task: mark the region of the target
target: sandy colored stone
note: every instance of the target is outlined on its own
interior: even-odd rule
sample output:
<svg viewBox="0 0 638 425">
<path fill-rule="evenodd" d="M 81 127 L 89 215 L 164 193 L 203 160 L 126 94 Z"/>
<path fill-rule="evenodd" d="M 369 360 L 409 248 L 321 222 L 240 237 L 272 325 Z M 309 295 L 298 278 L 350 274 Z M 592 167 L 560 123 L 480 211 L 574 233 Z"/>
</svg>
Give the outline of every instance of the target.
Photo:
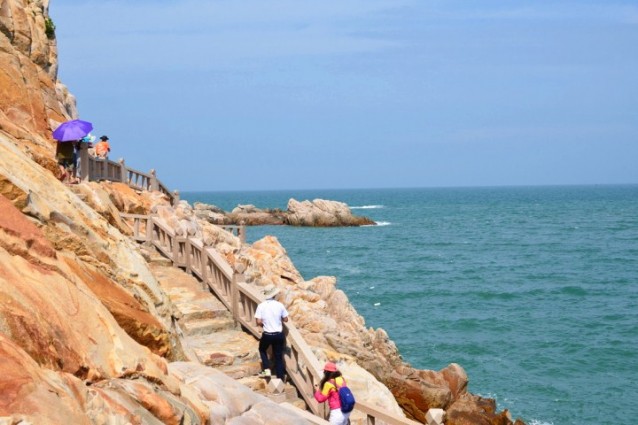
<svg viewBox="0 0 638 425">
<path fill-rule="evenodd" d="M 300 202 L 294 199 L 290 199 L 288 203 L 286 216 L 287 224 L 295 226 L 327 227 L 348 226 L 374 225 L 375 222 L 365 217 L 354 216 L 348 206 L 343 202 L 319 199 L 311 201 L 307 200 Z"/>
<path fill-rule="evenodd" d="M 50 141 L 51 123 L 56 124 L 70 118 L 63 99 L 58 96 L 57 85 L 57 48 L 54 41 L 47 38 L 44 32 L 44 22 L 48 14 L 48 1 L 11 0 L 3 2 L 0 15 L 0 88 L 0 129 L 20 140 L 28 141 L 31 150 L 41 155 L 51 152 L 53 146 Z"/>
<path fill-rule="evenodd" d="M 310 424 L 303 417 L 290 410 L 284 409 L 267 398 L 252 391 L 219 371 L 189 362 L 174 362 L 169 365 L 169 372 L 180 381 L 187 384 L 195 390 L 201 402 L 210 408 L 210 422 L 216 424 L 243 424 L 268 425 L 272 424 L 283 425 L 297 425 Z"/>
<path fill-rule="evenodd" d="M 68 373 L 53 371 L 40 366 L 24 351 L 17 344 L 0 334 L 0 408 L 0 416 L 5 423 L 49 425 L 72 424 L 86 425 L 99 423 L 120 424 L 158 424 L 167 423 L 176 416 L 183 417 L 186 411 L 193 412 L 188 401 L 165 391 L 154 387 L 151 383 L 141 380 L 127 382 L 132 387 L 141 389 L 136 391 L 122 391 L 123 386 L 114 385 L 118 380 L 106 380 L 95 386 L 88 386 L 79 379 Z M 196 420 L 189 423 L 204 423 L 204 420 Z M 181 408 L 177 413 L 175 407 Z"/>
<path fill-rule="evenodd" d="M 76 401 L 75 389 L 80 385 L 81 381 L 72 377 L 67 378 L 52 371 L 42 368 L 24 351 L 14 342 L 0 334 L 0 378 L 0 417 L 24 418 L 38 424 L 66 423 L 81 424 L 90 424 L 82 405 Z"/>
<path fill-rule="evenodd" d="M 171 345 L 170 334 L 160 322 L 144 308 L 142 304 L 121 287 L 93 268 L 78 262 L 66 260 L 68 267 L 73 270 L 75 274 L 79 276 L 113 316 L 123 330 L 140 344 L 147 347 L 154 353 L 163 357 L 171 357 Z"/>
</svg>

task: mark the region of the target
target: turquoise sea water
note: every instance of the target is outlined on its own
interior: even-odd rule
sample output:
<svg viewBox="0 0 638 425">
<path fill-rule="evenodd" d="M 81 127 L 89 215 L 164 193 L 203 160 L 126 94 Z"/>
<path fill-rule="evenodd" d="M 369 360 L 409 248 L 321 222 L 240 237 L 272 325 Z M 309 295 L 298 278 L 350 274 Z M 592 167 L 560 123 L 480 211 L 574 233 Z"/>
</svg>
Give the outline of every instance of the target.
<svg viewBox="0 0 638 425">
<path fill-rule="evenodd" d="M 454 361 L 462 365 L 470 376 L 470 392 L 497 399 L 499 409 L 507 408 L 530 424 L 618 425 L 635 423 L 638 413 L 638 185 L 601 186 L 409 189 L 183 193 L 183 199 L 210 203 L 229 211 L 239 204 L 253 204 L 260 208 L 286 208 L 288 199 L 328 199 L 346 202 L 356 214 L 371 217 L 380 226 L 326 229 L 277 226 L 249 227 L 247 240 L 254 241 L 268 234 L 276 235 L 305 279 L 320 275 L 334 275 L 368 326 L 384 328 L 396 343 L 405 360 L 420 369 L 439 369 Z"/>
</svg>

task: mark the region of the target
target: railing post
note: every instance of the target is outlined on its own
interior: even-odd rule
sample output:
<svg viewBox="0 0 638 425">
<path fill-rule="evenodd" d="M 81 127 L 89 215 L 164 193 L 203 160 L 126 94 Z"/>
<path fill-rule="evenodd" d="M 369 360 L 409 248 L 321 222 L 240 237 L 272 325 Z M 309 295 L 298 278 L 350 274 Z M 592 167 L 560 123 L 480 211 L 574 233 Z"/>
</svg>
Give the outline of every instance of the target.
<svg viewBox="0 0 638 425">
<path fill-rule="evenodd" d="M 202 249 L 200 257 L 201 276 L 203 285 L 205 289 L 208 289 L 209 285 L 208 281 L 209 277 L 207 264 L 208 258 L 206 246 L 202 238 Z"/>
<path fill-rule="evenodd" d="M 106 161 L 108 160 L 104 159 L 101 158 L 97 160 L 96 164 L 98 164 L 99 170 L 99 175 L 98 180 L 102 180 L 106 179 L 107 175 L 107 170 Z"/>
<path fill-rule="evenodd" d="M 85 142 L 80 142 L 79 147 L 80 145 L 79 155 L 80 153 L 80 173 L 79 177 L 82 182 L 88 181 L 89 177 L 89 165 L 88 144 Z"/>
<path fill-rule="evenodd" d="M 133 217 L 133 222 L 134 238 L 139 239 L 140 233 L 140 226 L 141 220 L 139 217 L 135 217 L 134 219 Z"/>
<path fill-rule="evenodd" d="M 152 191 L 156 191 L 159 189 L 159 185 L 158 180 L 156 176 L 156 172 L 155 169 L 151 169 L 150 172 L 150 181 L 149 183 L 151 192 Z"/>
<path fill-rule="evenodd" d="M 172 257 L 173 266 L 178 267 L 179 249 L 179 242 L 177 234 L 176 233 L 173 239 L 172 252 L 172 253 L 173 259 Z"/>
<path fill-rule="evenodd" d="M 241 243 L 244 244 L 246 243 L 246 226 L 242 224 L 238 228 L 238 236 L 240 240 Z"/>
<path fill-rule="evenodd" d="M 239 293 L 238 282 L 244 282 L 244 277 L 243 273 L 246 267 L 243 263 L 237 263 L 234 269 L 232 278 L 231 293 L 231 306 L 233 317 L 237 323 L 239 314 Z"/>
<path fill-rule="evenodd" d="M 179 203 L 180 199 L 180 194 L 178 190 L 175 190 L 171 193 L 173 194 L 172 205 L 175 206 Z"/>
<path fill-rule="evenodd" d="M 231 308 L 234 321 L 236 325 L 238 321 L 239 309 L 239 292 L 237 283 L 240 281 L 243 281 L 243 274 L 235 272 L 233 275 L 231 289 Z"/>
<path fill-rule="evenodd" d="M 120 182 L 125 183 L 127 183 L 127 169 L 126 167 L 124 158 L 120 158 L 118 162 L 119 162 L 120 166 Z"/>
<path fill-rule="evenodd" d="M 152 243 L 153 241 L 153 230 L 152 215 L 148 215 L 150 216 L 146 216 L 146 239 L 147 241 Z"/>
<path fill-rule="evenodd" d="M 192 274 L 191 263 L 192 262 L 193 248 L 190 241 L 190 237 L 187 235 L 185 239 L 184 247 L 185 265 L 185 271 L 188 273 Z"/>
</svg>

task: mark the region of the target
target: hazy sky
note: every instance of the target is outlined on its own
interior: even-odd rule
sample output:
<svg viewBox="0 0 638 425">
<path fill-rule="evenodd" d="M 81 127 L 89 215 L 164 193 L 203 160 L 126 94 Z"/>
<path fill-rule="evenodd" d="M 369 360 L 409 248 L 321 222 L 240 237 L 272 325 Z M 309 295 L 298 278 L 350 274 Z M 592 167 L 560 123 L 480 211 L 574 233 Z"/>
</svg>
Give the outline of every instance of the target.
<svg viewBox="0 0 638 425">
<path fill-rule="evenodd" d="M 80 118 L 94 122 L 96 137 L 106 133 L 111 138 L 112 160 L 124 156 L 129 166 L 145 172 L 155 167 L 162 182 L 180 190 L 241 190 L 632 183 L 638 183 L 638 1 L 589 1 L 377 0 L 119 1 L 51 0 L 50 13 L 56 26 L 59 54 L 59 77 L 77 97 Z"/>
</svg>

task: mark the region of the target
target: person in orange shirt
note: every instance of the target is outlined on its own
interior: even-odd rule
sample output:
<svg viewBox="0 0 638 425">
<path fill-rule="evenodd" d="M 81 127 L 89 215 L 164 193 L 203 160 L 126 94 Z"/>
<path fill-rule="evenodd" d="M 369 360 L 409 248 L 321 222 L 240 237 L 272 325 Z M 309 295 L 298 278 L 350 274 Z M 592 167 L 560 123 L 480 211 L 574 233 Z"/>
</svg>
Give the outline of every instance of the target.
<svg viewBox="0 0 638 425">
<path fill-rule="evenodd" d="M 100 137 L 100 142 L 98 142 L 95 146 L 95 153 L 98 158 L 102 158 L 106 159 L 108 158 L 108 154 L 110 151 L 110 145 L 108 141 L 110 139 L 105 135 L 104 135 Z"/>
</svg>

